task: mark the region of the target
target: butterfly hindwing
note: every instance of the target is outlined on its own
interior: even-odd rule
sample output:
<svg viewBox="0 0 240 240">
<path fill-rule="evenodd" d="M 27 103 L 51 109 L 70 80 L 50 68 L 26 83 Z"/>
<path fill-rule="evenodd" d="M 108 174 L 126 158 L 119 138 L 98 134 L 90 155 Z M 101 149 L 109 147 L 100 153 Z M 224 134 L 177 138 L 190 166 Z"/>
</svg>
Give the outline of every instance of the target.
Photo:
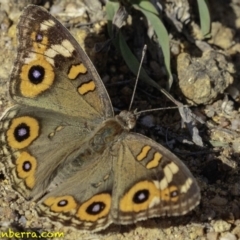
<svg viewBox="0 0 240 240">
<path fill-rule="evenodd" d="M 200 191 L 196 181 L 186 166 L 173 154 L 161 145 L 150 139 L 142 135 L 134 133 L 129 133 L 123 140 L 119 150 L 116 168 L 114 171 L 115 184 L 113 194 L 112 210 L 114 222 L 124 224 L 128 224 L 151 217 L 168 216 L 175 216 L 185 214 L 194 208 L 200 202 Z"/>
<path fill-rule="evenodd" d="M 84 155 L 78 157 L 77 162 L 81 158 L 85 159 L 86 161 L 92 159 L 91 163 L 86 166 L 81 168 L 76 172 L 72 171 L 72 176 L 62 181 L 62 183 L 52 191 L 51 191 L 38 203 L 37 210 L 41 215 L 60 222 L 64 225 L 69 225 L 84 230 L 98 231 L 104 229 L 113 222 L 111 213 L 112 197 L 112 192 L 114 181 L 113 163 L 116 161 L 116 157 L 112 156 L 109 148 L 107 148 L 102 155 L 92 153 L 86 160 Z M 68 170 L 69 170 L 69 166 L 65 166 Z M 76 166 L 72 163 L 72 167 Z"/>
<path fill-rule="evenodd" d="M 74 117 L 70 117 L 61 113 L 56 113 L 45 109 L 33 107 L 16 105 L 7 110 L 1 120 L 0 136 L 1 136 L 2 161 L 6 167 L 13 185 L 25 198 L 34 198 L 43 194 L 54 177 L 58 168 L 70 161 L 82 151 L 84 151 L 84 144 L 89 136 L 89 132 L 94 126 L 89 123 L 87 125 L 87 119 Z M 89 158 L 88 162 L 92 161 Z"/>
</svg>

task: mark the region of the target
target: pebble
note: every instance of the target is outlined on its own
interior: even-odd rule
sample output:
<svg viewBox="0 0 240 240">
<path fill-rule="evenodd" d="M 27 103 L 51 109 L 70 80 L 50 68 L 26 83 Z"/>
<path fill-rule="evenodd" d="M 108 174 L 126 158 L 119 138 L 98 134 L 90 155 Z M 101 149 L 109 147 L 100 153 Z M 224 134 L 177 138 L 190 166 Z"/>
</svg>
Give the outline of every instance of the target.
<svg viewBox="0 0 240 240">
<path fill-rule="evenodd" d="M 236 236 L 231 233 L 226 233 L 224 236 L 219 238 L 219 240 L 237 240 Z"/>
<path fill-rule="evenodd" d="M 145 115 L 147 116 L 143 116 L 141 119 L 141 123 L 145 126 L 150 128 L 155 126 L 155 120 L 153 116 L 154 115 Z"/>
<path fill-rule="evenodd" d="M 218 237 L 219 233 L 215 232 L 210 232 L 208 233 L 207 234 L 207 240 L 218 240 Z"/>
<path fill-rule="evenodd" d="M 236 235 L 238 238 L 239 240 L 240 238 L 240 225 L 237 225 L 232 231 L 232 233 Z"/>
<path fill-rule="evenodd" d="M 33 215 L 31 211 L 29 210 L 25 211 L 25 214 L 24 214 L 27 220 L 31 220 L 33 217 Z"/>
<path fill-rule="evenodd" d="M 232 195 L 236 196 L 236 197 L 240 196 L 240 183 L 238 182 L 237 182 L 231 187 L 231 191 L 230 189 Z"/>
<path fill-rule="evenodd" d="M 231 209 L 233 215 L 235 219 L 240 219 L 240 205 L 236 202 L 232 202 L 231 207 L 232 207 L 232 211 Z"/>
<path fill-rule="evenodd" d="M 63 6 L 60 6 L 59 4 L 57 5 L 53 5 L 50 10 L 50 12 L 53 16 L 54 15 L 61 13 L 63 10 Z"/>
<path fill-rule="evenodd" d="M 210 200 L 210 203 L 214 205 L 223 206 L 227 204 L 228 202 L 229 201 L 225 198 L 219 197 L 221 196 L 216 195 L 213 199 Z"/>
<path fill-rule="evenodd" d="M 18 221 L 19 221 L 20 225 L 25 226 L 27 221 L 25 217 L 26 216 L 21 216 Z"/>
<path fill-rule="evenodd" d="M 212 209 L 208 209 L 208 211 L 204 212 L 201 216 L 201 221 L 205 221 L 214 219 L 216 215 L 216 212 Z"/>
<path fill-rule="evenodd" d="M 213 221 L 213 224 L 212 224 L 215 231 L 216 232 L 220 232 L 218 233 L 229 231 L 231 227 L 231 224 L 230 224 L 225 221 L 221 220 L 216 220 L 218 221 Z"/>
<path fill-rule="evenodd" d="M 190 230 L 192 230 L 190 234 L 189 235 L 190 239 L 196 239 L 200 237 L 203 237 L 204 235 L 204 227 L 202 226 L 195 226 Z"/>
</svg>

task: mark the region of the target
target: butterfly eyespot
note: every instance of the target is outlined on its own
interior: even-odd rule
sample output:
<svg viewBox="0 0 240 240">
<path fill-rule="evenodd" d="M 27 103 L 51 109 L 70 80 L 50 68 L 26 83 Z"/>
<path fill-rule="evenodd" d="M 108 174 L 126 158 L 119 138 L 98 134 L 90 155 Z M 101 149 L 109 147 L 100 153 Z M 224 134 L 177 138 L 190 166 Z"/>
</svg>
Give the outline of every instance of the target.
<svg viewBox="0 0 240 240">
<path fill-rule="evenodd" d="M 64 206 L 68 205 L 68 201 L 64 199 L 62 200 L 61 200 L 56 204 L 60 207 L 66 207 Z"/>
<path fill-rule="evenodd" d="M 73 197 L 69 195 L 64 195 L 66 196 L 54 197 L 50 197 L 44 200 L 43 204 L 46 206 L 48 206 L 51 210 L 52 211 L 56 213 L 64 212 L 65 213 L 75 212 L 77 208 L 77 203 Z"/>
<path fill-rule="evenodd" d="M 179 197 L 179 192 L 176 186 L 172 186 L 171 188 L 170 186 L 170 197 L 172 201 L 177 201 Z"/>
<path fill-rule="evenodd" d="M 101 218 L 106 216 L 109 214 L 111 206 L 111 195 L 108 193 L 102 193 L 97 195 L 96 195 L 91 198 L 82 204 L 79 208 L 76 216 L 81 220 L 86 221 L 94 222 Z"/>
<path fill-rule="evenodd" d="M 35 39 L 37 42 L 41 42 L 43 39 L 43 35 L 39 33 L 37 33 L 35 37 Z"/>
<path fill-rule="evenodd" d="M 32 165 L 30 161 L 27 160 L 23 162 L 22 168 L 24 172 L 28 172 L 32 169 Z"/>
<path fill-rule="evenodd" d="M 30 189 L 31 189 L 34 187 L 35 183 L 35 172 L 37 168 L 37 162 L 36 158 L 27 152 L 22 152 L 16 161 L 17 168 L 16 169 L 17 176 L 21 179 L 24 180 L 26 186 Z"/>
<path fill-rule="evenodd" d="M 103 202 L 95 202 L 93 203 L 87 207 L 86 212 L 91 215 L 96 215 L 103 211 L 106 206 Z"/>
<path fill-rule="evenodd" d="M 34 32 L 31 33 L 31 37 L 33 45 L 35 49 L 35 50 L 40 48 L 46 49 L 46 46 L 48 39 L 45 35 L 45 38 L 44 35 L 40 32 L 38 32 L 38 33 L 34 31 Z M 39 43 L 43 43 L 45 45 L 40 45 Z"/>
<path fill-rule="evenodd" d="M 45 91 L 50 89 L 55 79 L 55 73 L 53 67 L 54 62 L 51 61 L 53 60 L 49 60 L 50 58 L 45 57 L 44 58 L 45 54 L 40 52 L 45 50 L 43 49 L 42 45 L 45 48 L 46 45 L 37 43 L 35 41 L 35 51 L 39 53 L 37 54 L 33 54 L 36 59 L 22 66 L 20 76 L 20 83 L 19 88 L 20 92 L 24 97 L 28 97 L 33 98 L 39 95 Z"/>
<path fill-rule="evenodd" d="M 45 70 L 42 66 L 38 65 L 36 65 L 31 67 L 28 73 L 28 77 L 31 83 L 36 84 L 36 85 L 40 83 L 44 80 L 45 74 Z"/>
<path fill-rule="evenodd" d="M 20 117 L 13 119 L 11 123 L 7 132 L 7 141 L 9 145 L 10 146 L 17 149 L 21 149 L 30 145 L 39 135 L 39 129 L 40 127 L 38 122 L 35 118 L 27 116 L 22 116 L 24 117 Z"/>
<path fill-rule="evenodd" d="M 174 198 L 178 196 L 179 195 L 178 191 L 172 191 L 170 194 L 171 198 Z"/>
<path fill-rule="evenodd" d="M 30 128 L 26 123 L 22 123 L 20 124 L 15 128 L 14 132 L 14 136 L 16 140 L 16 141 L 21 142 L 29 138 L 30 134 Z"/>
<path fill-rule="evenodd" d="M 141 190 L 135 193 L 133 197 L 133 202 L 137 204 L 140 204 L 148 200 L 150 194 L 148 190 L 146 189 L 142 189 L 144 190 Z"/>
<path fill-rule="evenodd" d="M 168 201 L 176 202 L 179 198 L 179 192 L 178 188 L 174 185 L 169 187 L 168 187 L 165 189 L 161 191 L 161 198 L 165 201 L 170 202 Z"/>
<path fill-rule="evenodd" d="M 146 181 L 141 181 L 132 186 L 125 194 L 122 198 L 121 198 L 119 207 L 122 212 L 140 212 L 146 210 L 149 206 L 150 205 L 155 204 L 156 200 L 159 199 L 159 195 L 160 195 L 159 191 L 155 184 L 151 181 L 145 180 Z"/>
</svg>

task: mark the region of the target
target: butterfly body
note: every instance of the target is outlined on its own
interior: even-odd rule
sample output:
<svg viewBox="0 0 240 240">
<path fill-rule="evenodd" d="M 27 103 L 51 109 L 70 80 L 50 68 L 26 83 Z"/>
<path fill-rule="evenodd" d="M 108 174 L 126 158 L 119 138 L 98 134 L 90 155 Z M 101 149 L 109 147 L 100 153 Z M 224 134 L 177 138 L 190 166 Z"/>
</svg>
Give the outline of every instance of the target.
<svg viewBox="0 0 240 240">
<path fill-rule="evenodd" d="M 17 104 L 6 111 L 1 118 L 0 127 L 0 155 L 7 174 L 15 190 L 27 199 L 32 199 L 36 201 L 39 214 L 68 225 L 81 229 L 95 231 L 102 230 L 112 223 L 119 224 L 129 224 L 152 217 L 165 216 L 174 216 L 186 214 L 198 204 L 200 199 L 200 192 L 196 181 L 186 166 L 172 153 L 161 145 L 142 135 L 130 132 L 136 124 L 136 114 L 128 111 L 123 111 L 118 115 L 114 116 L 112 104 L 101 80 L 91 62 L 71 34 L 53 17 L 46 11 L 39 7 L 31 5 L 24 10 L 18 25 L 19 43 L 17 55 L 10 81 L 10 96 Z"/>
</svg>

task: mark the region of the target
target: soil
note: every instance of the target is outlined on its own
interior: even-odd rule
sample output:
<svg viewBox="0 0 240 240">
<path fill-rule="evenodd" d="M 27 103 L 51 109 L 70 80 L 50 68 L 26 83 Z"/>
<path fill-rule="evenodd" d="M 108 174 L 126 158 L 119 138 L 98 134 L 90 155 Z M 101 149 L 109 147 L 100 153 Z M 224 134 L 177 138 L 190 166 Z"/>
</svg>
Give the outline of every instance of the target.
<svg viewBox="0 0 240 240">
<path fill-rule="evenodd" d="M 240 66 L 240 0 L 208 0 L 212 23 L 211 38 L 205 39 L 200 35 L 199 20 L 194 1 L 174 0 L 175 6 L 182 6 L 185 10 L 192 6 L 189 11 L 191 19 L 187 27 L 179 31 L 175 25 L 164 19 L 164 23 L 169 31 L 171 51 L 171 68 L 174 78 L 170 93 L 178 102 L 189 106 L 191 110 L 190 121 L 184 124 L 176 106 L 171 100 L 145 82 L 139 81 L 132 109 L 143 110 L 157 108 L 166 108 L 155 112 L 146 112 L 141 115 L 135 130 L 154 139 L 176 154 L 188 167 L 196 179 L 201 190 L 201 202 L 196 208 L 185 216 L 165 218 L 155 218 L 125 226 L 112 225 L 100 233 L 85 232 L 71 228 L 65 227 L 60 224 L 38 216 L 34 209 L 35 203 L 24 199 L 13 190 L 4 170 L 3 164 L 0 165 L 0 233 L 12 231 L 21 233 L 61 232 L 65 233 L 63 239 L 89 239 L 120 240 L 124 239 L 139 240 L 151 239 L 182 240 L 192 239 L 201 240 L 231 240 L 240 239 L 240 164 L 239 160 L 240 146 L 239 128 L 240 124 L 240 74 L 238 70 Z M 85 50 L 95 65 L 107 89 L 116 113 L 123 109 L 128 109 L 136 77 L 132 74 L 120 54 L 113 45 L 105 44 L 109 38 L 107 30 L 106 10 L 102 1 L 42 1 L 38 0 L 12 1 L 0 0 L 0 113 L 4 112 L 7 108 L 13 105 L 8 95 L 8 84 L 16 53 L 17 44 L 16 35 L 16 27 L 17 21 L 24 7 L 31 3 L 44 6 L 67 27 Z M 167 86 L 167 75 L 161 59 L 161 53 L 146 20 L 143 28 L 134 24 L 139 15 L 132 10 L 122 30 L 132 51 L 140 58 L 143 46 L 146 42 L 148 49 L 142 65 L 149 75 L 162 87 Z M 109 47 L 101 51 L 95 52 L 96 44 Z M 30 239 L 25 234 L 19 239 Z M 0 123 L 0 136 L 2 127 Z"/>
</svg>

